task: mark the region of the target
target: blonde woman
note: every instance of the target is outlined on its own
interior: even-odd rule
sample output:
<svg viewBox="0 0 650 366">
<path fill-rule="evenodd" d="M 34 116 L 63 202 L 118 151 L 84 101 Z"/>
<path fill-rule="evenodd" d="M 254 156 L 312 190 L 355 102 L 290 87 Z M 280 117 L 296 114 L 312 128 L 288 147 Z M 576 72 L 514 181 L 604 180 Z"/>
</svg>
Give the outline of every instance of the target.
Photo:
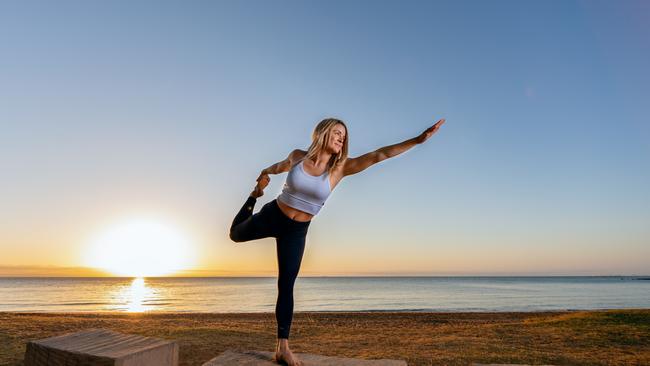
<svg viewBox="0 0 650 366">
<path fill-rule="evenodd" d="M 345 123 L 339 119 L 327 118 L 318 123 L 312 134 L 312 143 L 307 151 L 297 149 L 292 151 L 286 159 L 262 170 L 257 179 L 257 183 L 247 200 L 232 222 L 230 233 L 231 240 L 238 243 L 269 237 L 276 237 L 277 258 L 279 271 L 278 282 L 278 295 L 275 309 L 278 342 L 275 354 L 275 361 L 284 361 L 290 366 L 299 366 L 303 363 L 291 352 L 288 342 L 293 313 L 293 291 L 295 280 L 299 271 L 305 245 L 307 231 L 312 219 L 319 211 L 332 191 L 344 177 L 358 173 L 379 162 L 399 154 L 429 139 L 446 120 L 442 119 L 417 136 L 397 144 L 384 147 L 355 158 L 348 158 L 348 132 Z M 269 174 L 279 174 L 289 171 L 281 194 L 275 199 L 264 205 L 257 214 L 253 214 L 254 205 L 270 181 Z"/>
</svg>

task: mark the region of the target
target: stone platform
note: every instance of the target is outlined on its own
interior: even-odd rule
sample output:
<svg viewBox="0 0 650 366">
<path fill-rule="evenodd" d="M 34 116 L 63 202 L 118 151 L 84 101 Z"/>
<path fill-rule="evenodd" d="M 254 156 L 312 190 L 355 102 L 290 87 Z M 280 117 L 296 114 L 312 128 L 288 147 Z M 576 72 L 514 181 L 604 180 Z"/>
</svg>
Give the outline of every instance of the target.
<svg viewBox="0 0 650 366">
<path fill-rule="evenodd" d="M 227 350 L 217 357 L 203 364 L 203 366 L 230 366 L 234 365 L 243 366 L 276 366 L 280 364 L 272 360 L 275 352 L 263 351 L 237 351 Z M 304 364 L 304 366 L 407 366 L 406 362 L 402 360 L 393 360 L 387 359 L 371 360 L 348 358 L 333 357 L 306 353 L 299 353 L 293 352 Z"/>
<path fill-rule="evenodd" d="M 163 366 L 178 366 L 178 346 L 177 342 L 136 335 L 130 335 L 119 333 L 104 329 L 89 329 L 79 332 L 28 342 L 26 349 L 24 366 L 86 365 L 101 366 L 146 366 L 150 365 Z"/>
<path fill-rule="evenodd" d="M 477 363 L 473 363 L 469 366 L 531 366 L 533 365 L 523 364 L 487 364 Z M 538 366 L 555 366 L 553 365 L 535 365 Z"/>
</svg>

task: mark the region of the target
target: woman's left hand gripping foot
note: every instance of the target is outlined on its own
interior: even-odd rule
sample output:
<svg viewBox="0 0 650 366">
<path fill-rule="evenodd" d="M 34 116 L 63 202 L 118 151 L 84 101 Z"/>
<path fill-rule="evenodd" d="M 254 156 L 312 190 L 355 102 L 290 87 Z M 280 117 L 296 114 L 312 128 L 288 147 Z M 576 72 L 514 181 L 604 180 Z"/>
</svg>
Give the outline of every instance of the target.
<svg viewBox="0 0 650 366">
<path fill-rule="evenodd" d="M 263 191 L 269 183 L 270 181 L 269 175 L 264 172 L 263 171 L 257 179 L 257 184 L 251 194 L 251 196 L 255 197 L 256 198 L 261 196 L 265 193 Z"/>
</svg>

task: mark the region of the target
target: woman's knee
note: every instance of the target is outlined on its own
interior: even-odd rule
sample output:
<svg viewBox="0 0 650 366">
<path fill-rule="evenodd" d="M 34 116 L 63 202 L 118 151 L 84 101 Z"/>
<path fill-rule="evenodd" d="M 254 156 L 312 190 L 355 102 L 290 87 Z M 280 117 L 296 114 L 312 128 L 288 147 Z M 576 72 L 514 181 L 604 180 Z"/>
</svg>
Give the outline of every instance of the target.
<svg viewBox="0 0 650 366">
<path fill-rule="evenodd" d="M 231 228 L 229 233 L 229 237 L 233 242 L 237 243 L 245 241 L 239 231 L 234 228 Z"/>
</svg>

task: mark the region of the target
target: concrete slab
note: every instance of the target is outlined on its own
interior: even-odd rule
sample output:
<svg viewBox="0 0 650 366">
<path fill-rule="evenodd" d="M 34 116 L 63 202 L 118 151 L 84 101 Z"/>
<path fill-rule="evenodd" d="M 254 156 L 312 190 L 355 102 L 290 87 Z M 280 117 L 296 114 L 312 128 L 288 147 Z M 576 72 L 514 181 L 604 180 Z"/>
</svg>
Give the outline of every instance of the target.
<svg viewBox="0 0 650 366">
<path fill-rule="evenodd" d="M 273 361 L 274 352 L 249 350 L 245 351 L 239 351 L 227 350 L 217 357 L 203 364 L 203 366 L 231 366 L 235 365 L 240 366 L 278 366 L 277 362 Z M 305 366 L 399 366 L 407 366 L 406 362 L 402 360 L 392 360 L 388 359 L 370 360 L 361 359 L 336 357 L 293 352 L 303 362 Z"/>
<path fill-rule="evenodd" d="M 156 338 L 124 334 L 104 329 L 88 329 L 80 332 L 66 334 L 54 337 L 28 342 L 24 362 L 24 366 L 32 366 L 83 365 L 112 366 L 178 366 L 178 344 L 174 341 L 170 341 Z"/>
<path fill-rule="evenodd" d="M 473 363 L 469 366 L 531 366 L 533 365 L 525 364 L 487 364 L 477 363 Z M 534 365 L 537 366 L 556 366 L 554 365 Z"/>
</svg>

